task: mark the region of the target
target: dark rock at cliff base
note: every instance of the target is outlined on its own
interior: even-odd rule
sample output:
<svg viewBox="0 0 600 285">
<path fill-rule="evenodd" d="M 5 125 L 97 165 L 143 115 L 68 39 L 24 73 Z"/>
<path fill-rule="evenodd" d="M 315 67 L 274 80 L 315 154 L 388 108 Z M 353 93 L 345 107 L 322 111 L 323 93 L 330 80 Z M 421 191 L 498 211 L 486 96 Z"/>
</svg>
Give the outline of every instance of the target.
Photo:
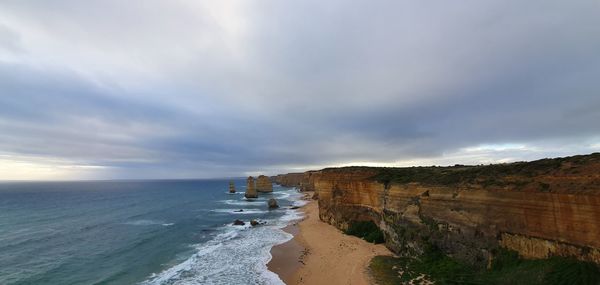
<svg viewBox="0 0 600 285">
<path fill-rule="evenodd" d="M 266 221 L 262 221 L 253 219 L 253 220 L 250 221 L 250 224 L 253 226 L 266 225 L 267 223 Z"/>
<path fill-rule="evenodd" d="M 294 206 L 290 207 L 290 209 L 298 209 L 301 207 L 297 206 Z"/>
<path fill-rule="evenodd" d="M 274 209 L 279 207 L 278 203 L 277 202 L 274 198 L 272 198 L 268 200 L 268 205 L 269 209 Z"/>
<path fill-rule="evenodd" d="M 241 226 L 245 225 L 245 222 L 242 221 L 238 219 L 236 219 L 233 223 L 233 225 L 241 225 Z"/>
</svg>

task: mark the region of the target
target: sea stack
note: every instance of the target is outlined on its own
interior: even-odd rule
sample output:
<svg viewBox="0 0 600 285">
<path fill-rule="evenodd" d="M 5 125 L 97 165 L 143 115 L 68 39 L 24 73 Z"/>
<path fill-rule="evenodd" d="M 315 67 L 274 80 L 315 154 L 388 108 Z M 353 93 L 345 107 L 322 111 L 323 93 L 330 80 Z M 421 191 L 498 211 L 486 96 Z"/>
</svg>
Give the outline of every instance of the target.
<svg viewBox="0 0 600 285">
<path fill-rule="evenodd" d="M 255 187 L 254 178 L 251 176 L 250 175 L 247 179 L 247 186 L 245 194 L 246 199 L 247 198 L 258 198 L 258 194 Z"/>
<path fill-rule="evenodd" d="M 270 210 L 271 209 L 279 208 L 279 206 L 277 202 L 274 198 L 270 198 L 272 199 L 269 199 L 267 203 Z"/>
<path fill-rule="evenodd" d="M 233 181 L 230 181 L 229 184 L 229 193 L 236 193 L 235 186 Z"/>
<path fill-rule="evenodd" d="M 264 193 L 269 192 L 273 192 L 273 188 L 272 183 L 269 178 L 269 177 L 262 175 L 260 175 L 257 180 L 256 185 L 256 189 L 258 192 L 262 192 Z"/>
</svg>

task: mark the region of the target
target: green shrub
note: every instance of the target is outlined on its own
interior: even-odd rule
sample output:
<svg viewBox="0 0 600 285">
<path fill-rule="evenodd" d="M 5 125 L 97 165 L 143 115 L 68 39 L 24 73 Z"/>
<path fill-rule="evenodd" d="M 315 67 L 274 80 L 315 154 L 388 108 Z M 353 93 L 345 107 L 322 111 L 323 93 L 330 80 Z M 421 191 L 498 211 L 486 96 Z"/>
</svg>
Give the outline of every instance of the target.
<svg viewBox="0 0 600 285">
<path fill-rule="evenodd" d="M 600 270 L 597 265 L 589 262 L 583 262 L 571 259 L 559 258 L 553 258 L 555 264 L 545 276 L 544 281 L 545 284 L 553 284 L 557 285 L 570 284 L 593 285 L 600 284 Z"/>
<path fill-rule="evenodd" d="M 450 186 L 468 183 L 477 183 L 486 186 L 523 188 L 532 182 L 530 178 L 542 175 L 549 175 L 561 170 L 563 165 L 567 163 L 578 165 L 585 163 L 589 163 L 600 160 L 600 153 L 595 153 L 588 155 L 549 159 L 544 159 L 528 162 L 517 162 L 502 164 L 478 165 L 471 166 L 459 165 L 444 167 L 438 167 L 434 166 L 426 167 L 371 168 L 363 167 L 361 168 L 374 170 L 378 173 L 371 178 L 386 185 L 386 189 L 390 184 L 420 183 L 430 185 L 441 185 Z M 550 189 L 542 185 L 540 191 L 549 191 Z M 362 167 L 349 167 L 348 169 L 359 169 Z"/>
<path fill-rule="evenodd" d="M 543 285 L 555 285 L 578 284 L 587 285 L 600 284 L 600 268 L 595 264 L 562 257 L 553 257 L 548 259 L 532 260 L 521 259 L 516 252 L 503 249 L 499 249 L 495 254 L 491 269 L 473 267 L 446 255 L 433 245 L 427 245 L 423 254 L 417 257 L 376 257 L 371 261 L 370 269 L 377 284 L 402 284 L 423 274 L 436 284 L 472 284 Z"/>
<path fill-rule="evenodd" d="M 492 268 L 497 271 L 505 268 L 509 268 L 519 266 L 522 260 L 516 251 L 508 250 L 500 248 L 498 249 L 492 262 Z"/>
<path fill-rule="evenodd" d="M 372 232 L 365 236 L 364 239 L 369 242 L 377 244 L 385 242 L 384 241 L 384 237 L 383 233 L 379 230 Z"/>
<path fill-rule="evenodd" d="M 362 238 L 367 241 L 378 244 L 384 242 L 384 237 L 383 233 L 375 223 L 371 221 L 354 221 L 350 223 L 348 228 L 345 232 L 346 234 L 356 236 Z"/>
</svg>

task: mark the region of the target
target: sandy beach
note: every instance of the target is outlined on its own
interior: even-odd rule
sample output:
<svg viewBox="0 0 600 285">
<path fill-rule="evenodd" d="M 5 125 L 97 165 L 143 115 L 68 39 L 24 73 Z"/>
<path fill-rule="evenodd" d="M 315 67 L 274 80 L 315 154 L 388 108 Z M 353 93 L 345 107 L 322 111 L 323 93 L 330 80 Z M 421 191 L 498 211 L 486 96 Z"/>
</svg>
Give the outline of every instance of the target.
<svg viewBox="0 0 600 285">
<path fill-rule="evenodd" d="M 353 236 L 346 235 L 334 227 L 319 220 L 318 213 L 318 206 L 316 201 L 311 201 L 303 207 L 305 217 L 302 221 L 286 228 L 287 232 L 294 234 L 294 238 L 288 242 L 273 248 L 271 252 L 273 257 L 267 268 L 278 274 L 286 284 L 326 284 L 330 285 L 341 284 L 371 284 L 367 268 L 370 259 L 377 255 L 390 255 L 390 251 L 382 245 L 375 245 Z"/>
</svg>

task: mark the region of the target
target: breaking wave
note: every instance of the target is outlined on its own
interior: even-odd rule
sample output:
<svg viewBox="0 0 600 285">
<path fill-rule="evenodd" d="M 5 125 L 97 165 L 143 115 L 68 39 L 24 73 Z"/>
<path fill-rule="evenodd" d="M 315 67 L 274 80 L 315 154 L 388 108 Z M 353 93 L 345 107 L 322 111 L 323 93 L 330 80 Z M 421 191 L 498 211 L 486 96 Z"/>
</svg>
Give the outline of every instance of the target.
<svg viewBox="0 0 600 285">
<path fill-rule="evenodd" d="M 282 280 L 274 273 L 268 270 L 266 265 L 271 259 L 270 251 L 272 247 L 290 240 L 294 236 L 281 230 L 293 221 L 302 218 L 301 211 L 287 208 L 282 208 L 283 215 L 273 219 L 266 219 L 267 225 L 252 227 L 248 225 L 241 226 L 224 225 L 217 229 L 217 234 L 209 241 L 195 246 L 196 251 L 191 257 L 159 273 L 154 274 L 140 284 L 147 285 L 167 285 L 175 284 L 179 285 L 198 284 L 284 284 Z M 305 202 L 298 200 L 302 195 L 293 189 L 274 193 L 277 199 L 285 199 L 300 207 Z M 233 216 L 241 214 L 258 214 L 268 212 L 267 210 L 255 209 L 245 209 L 241 212 L 237 209 L 214 209 L 210 212 L 229 214 Z M 261 205 L 253 202 L 242 200 L 222 200 L 223 204 L 240 206 Z"/>
</svg>

